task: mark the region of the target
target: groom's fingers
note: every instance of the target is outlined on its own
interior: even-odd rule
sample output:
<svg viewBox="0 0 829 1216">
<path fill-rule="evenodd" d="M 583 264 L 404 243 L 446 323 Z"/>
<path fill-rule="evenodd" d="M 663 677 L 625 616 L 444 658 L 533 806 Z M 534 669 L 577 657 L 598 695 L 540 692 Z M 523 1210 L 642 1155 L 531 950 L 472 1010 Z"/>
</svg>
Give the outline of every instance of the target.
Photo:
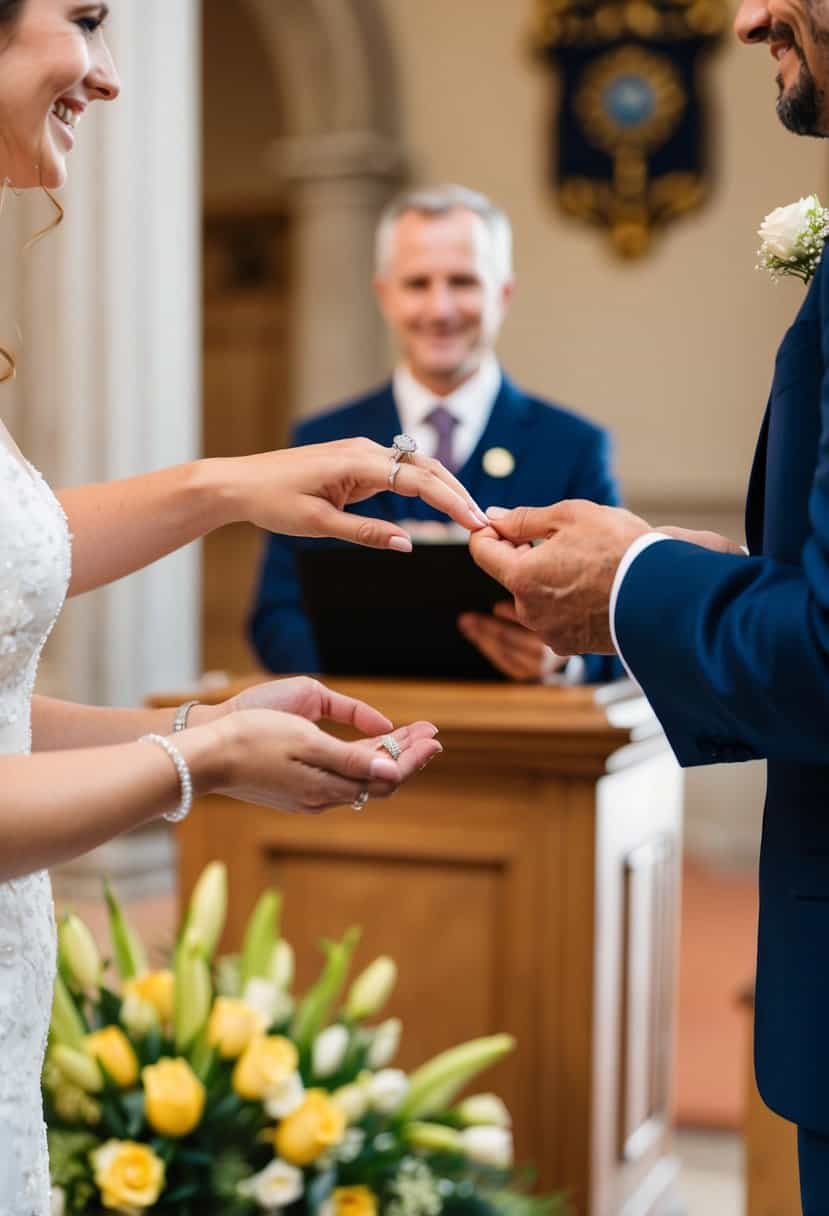
<svg viewBox="0 0 829 1216">
<path fill-rule="evenodd" d="M 547 507 L 521 507 L 508 511 L 495 507 L 488 509 L 487 514 L 491 526 L 495 528 L 499 535 L 517 545 L 548 538 L 564 526 L 579 522 L 595 510 L 595 504 L 580 500 L 565 500 Z"/>
<path fill-rule="evenodd" d="M 503 540 L 491 527 L 473 534 L 470 538 L 470 550 L 474 560 L 481 569 L 509 589 L 512 581 L 517 574 L 522 560 L 526 557 L 528 550 L 518 549 L 508 540 Z"/>
</svg>

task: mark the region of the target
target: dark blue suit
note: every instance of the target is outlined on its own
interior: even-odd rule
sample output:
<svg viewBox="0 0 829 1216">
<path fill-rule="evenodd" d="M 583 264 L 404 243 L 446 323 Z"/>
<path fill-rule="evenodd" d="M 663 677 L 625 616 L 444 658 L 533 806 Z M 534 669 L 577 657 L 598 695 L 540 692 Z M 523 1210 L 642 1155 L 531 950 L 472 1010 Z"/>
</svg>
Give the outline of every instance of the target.
<svg viewBox="0 0 829 1216">
<path fill-rule="evenodd" d="M 796 318 L 779 348 L 771 394 L 758 445 L 748 493 L 746 530 L 751 557 L 720 555 L 675 540 L 653 544 L 635 560 L 621 586 L 616 615 L 617 642 L 663 724 L 681 765 L 694 765 L 766 757 L 768 780 L 760 870 L 760 911 L 755 1054 L 759 1090 L 770 1107 L 807 1129 L 829 1134 L 829 660 L 829 266 L 825 257 Z M 806 1209 L 829 1213 L 829 1190 L 824 1190 L 817 1206 Z"/>
<path fill-rule="evenodd" d="M 546 505 L 561 498 L 585 498 L 602 504 L 617 505 L 620 496 L 611 470 L 609 437 L 605 431 L 575 414 L 523 393 L 504 376 L 485 431 L 471 456 L 457 475 L 484 509 L 490 506 Z M 267 542 L 257 597 L 250 625 L 251 640 L 264 666 L 275 672 L 318 671 L 320 666 L 311 626 L 304 612 L 294 558 L 298 547 L 325 543 L 270 535 Z M 390 383 L 382 389 L 299 424 L 292 440 L 295 445 L 311 444 L 364 435 L 387 447 L 402 428 Z M 434 521 L 445 517 L 421 501 L 385 492 L 353 508 L 357 513 L 399 521 L 408 518 Z M 499 478 L 488 475 L 483 466 L 483 455 L 494 446 L 507 449 L 516 459 L 513 474 Z M 594 655 L 587 659 L 586 678 L 597 681 L 614 678 L 623 673 L 617 661 Z"/>
</svg>

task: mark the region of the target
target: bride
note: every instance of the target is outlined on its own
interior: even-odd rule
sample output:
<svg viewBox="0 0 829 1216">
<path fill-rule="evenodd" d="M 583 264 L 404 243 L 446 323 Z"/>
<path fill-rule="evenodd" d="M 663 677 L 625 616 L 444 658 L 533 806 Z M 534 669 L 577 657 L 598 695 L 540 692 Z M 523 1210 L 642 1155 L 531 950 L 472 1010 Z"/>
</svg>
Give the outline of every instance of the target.
<svg viewBox="0 0 829 1216">
<path fill-rule="evenodd" d="M 244 519 L 270 531 L 337 538 L 406 553 L 412 545 L 402 528 L 343 510 L 388 486 L 391 468 L 396 492 L 423 498 L 470 530 L 485 522 L 472 498 L 442 466 L 414 454 L 393 467 L 390 451 L 361 439 L 243 458 L 199 461 L 117 483 L 74 489 L 55 497 L 0 425 L 0 1210 L 4 1216 L 47 1216 L 49 1209 L 48 1161 L 40 1100 L 40 1073 L 48 1025 L 55 960 L 54 926 L 47 867 L 94 848 L 108 838 L 159 817 L 182 818 L 193 796 L 212 791 L 294 812 L 317 812 L 334 805 L 387 796 L 441 751 L 434 726 L 422 722 L 397 729 L 375 709 L 303 678 L 264 684 L 214 707 L 186 706 L 174 716 L 165 711 L 95 709 L 32 696 L 38 657 L 66 597 L 112 582 L 224 524 Z M 61 187 L 81 116 L 92 102 L 115 100 L 120 84 L 102 32 L 107 5 L 76 0 L 0 0 L 0 182 L 17 189 Z M 354 725 L 367 739 L 346 745 L 314 725 L 325 718 Z M 14 374 L 13 358 L 0 350 L 6 375 Z"/>
</svg>

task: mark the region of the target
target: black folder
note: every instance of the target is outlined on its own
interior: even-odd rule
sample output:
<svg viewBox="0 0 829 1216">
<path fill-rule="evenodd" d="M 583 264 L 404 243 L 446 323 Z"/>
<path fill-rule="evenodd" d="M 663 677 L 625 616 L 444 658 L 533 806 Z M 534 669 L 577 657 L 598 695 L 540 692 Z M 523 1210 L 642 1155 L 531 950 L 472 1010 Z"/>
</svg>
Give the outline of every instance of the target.
<svg viewBox="0 0 829 1216">
<path fill-rule="evenodd" d="M 412 554 L 399 554 L 342 545 L 322 545 L 298 550 L 297 561 L 306 612 L 312 624 L 320 656 L 321 674 L 485 681 L 505 679 L 459 632 L 456 621 L 463 612 L 490 613 L 495 603 L 510 599 L 508 592 L 476 566 L 465 543 L 416 543 Z"/>
</svg>

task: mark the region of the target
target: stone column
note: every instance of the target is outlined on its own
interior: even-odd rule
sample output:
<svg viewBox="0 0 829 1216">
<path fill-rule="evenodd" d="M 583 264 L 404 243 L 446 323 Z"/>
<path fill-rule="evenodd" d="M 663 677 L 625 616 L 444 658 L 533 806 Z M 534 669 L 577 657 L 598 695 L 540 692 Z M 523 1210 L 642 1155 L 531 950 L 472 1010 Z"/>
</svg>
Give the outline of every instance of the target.
<svg viewBox="0 0 829 1216">
<path fill-rule="evenodd" d="M 301 416 L 368 388 L 388 373 L 389 355 L 386 333 L 373 298 L 371 283 L 374 260 L 374 233 L 380 211 L 402 178 L 404 160 L 398 143 L 373 132 L 345 131 L 281 140 L 273 147 L 272 166 L 277 179 L 287 188 L 294 221 L 293 271 L 294 312 L 294 415 Z"/>
</svg>

